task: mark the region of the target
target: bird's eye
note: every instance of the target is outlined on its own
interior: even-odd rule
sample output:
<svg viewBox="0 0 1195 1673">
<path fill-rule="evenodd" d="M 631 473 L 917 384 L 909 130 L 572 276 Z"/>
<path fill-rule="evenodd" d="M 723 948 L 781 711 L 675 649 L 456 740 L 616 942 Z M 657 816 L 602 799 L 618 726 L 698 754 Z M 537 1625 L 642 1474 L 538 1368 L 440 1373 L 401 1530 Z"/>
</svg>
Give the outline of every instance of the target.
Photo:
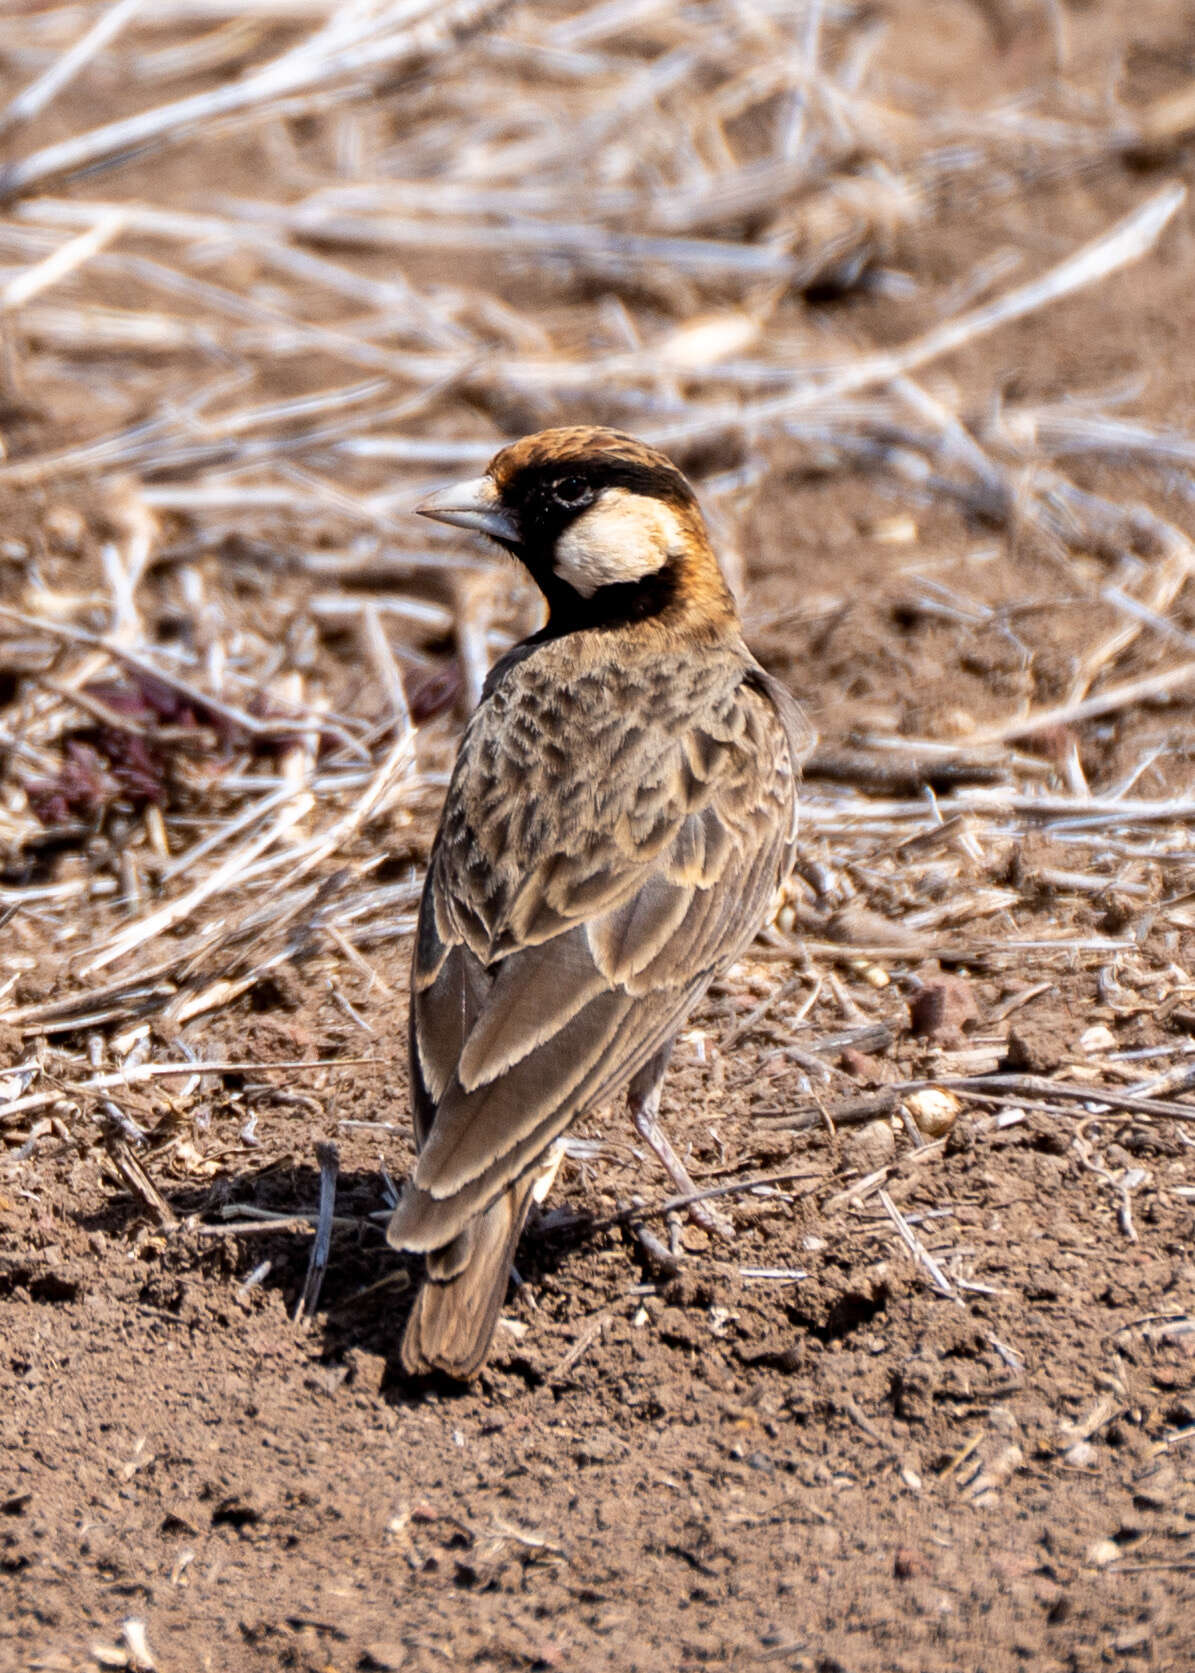
<svg viewBox="0 0 1195 1673">
<path fill-rule="evenodd" d="M 591 497 L 591 489 L 589 483 L 581 477 L 573 476 L 558 480 L 553 487 L 554 498 L 560 505 L 572 508 L 586 503 Z"/>
</svg>

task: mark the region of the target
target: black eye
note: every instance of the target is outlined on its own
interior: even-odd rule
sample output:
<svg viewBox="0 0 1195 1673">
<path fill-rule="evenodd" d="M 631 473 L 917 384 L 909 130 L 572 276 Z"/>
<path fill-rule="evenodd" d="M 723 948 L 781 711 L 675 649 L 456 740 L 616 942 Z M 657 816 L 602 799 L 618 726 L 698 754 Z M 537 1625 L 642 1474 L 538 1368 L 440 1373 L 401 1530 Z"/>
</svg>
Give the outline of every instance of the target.
<svg viewBox="0 0 1195 1673">
<path fill-rule="evenodd" d="M 577 507 L 586 503 L 592 498 L 592 491 L 589 483 L 581 477 L 572 476 L 558 480 L 553 486 L 553 496 L 560 505 L 571 508 Z"/>
</svg>

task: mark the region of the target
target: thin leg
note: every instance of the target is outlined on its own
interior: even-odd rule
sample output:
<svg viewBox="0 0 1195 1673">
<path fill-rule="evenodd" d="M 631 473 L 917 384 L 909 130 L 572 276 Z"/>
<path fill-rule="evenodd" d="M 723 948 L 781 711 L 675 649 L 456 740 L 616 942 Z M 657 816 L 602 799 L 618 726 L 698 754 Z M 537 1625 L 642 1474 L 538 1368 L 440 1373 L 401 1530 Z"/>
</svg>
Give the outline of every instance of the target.
<svg viewBox="0 0 1195 1673">
<path fill-rule="evenodd" d="M 532 1171 L 535 1176 L 535 1182 L 532 1188 L 532 1198 L 537 1205 L 542 1205 L 553 1187 L 557 1174 L 566 1154 L 564 1141 L 560 1139 L 554 1141 Z"/>
<path fill-rule="evenodd" d="M 566 1154 L 564 1140 L 558 1139 L 553 1142 L 545 1154 L 530 1172 L 533 1182 L 531 1188 L 531 1199 L 537 1208 L 542 1206 L 553 1186 L 558 1172 Z M 511 1274 L 517 1288 L 522 1288 L 524 1283 L 516 1266 L 512 1265 Z M 533 1307 L 537 1305 L 532 1295 L 529 1299 Z"/>
<path fill-rule="evenodd" d="M 697 1189 L 657 1121 L 663 1081 L 673 1047 L 670 1041 L 635 1077 L 628 1088 L 627 1101 L 634 1125 L 639 1135 L 654 1152 L 679 1194 L 686 1196 L 696 1195 Z M 708 1203 L 690 1203 L 686 1211 L 695 1224 L 711 1235 L 726 1239 L 734 1238 L 732 1225 Z"/>
</svg>

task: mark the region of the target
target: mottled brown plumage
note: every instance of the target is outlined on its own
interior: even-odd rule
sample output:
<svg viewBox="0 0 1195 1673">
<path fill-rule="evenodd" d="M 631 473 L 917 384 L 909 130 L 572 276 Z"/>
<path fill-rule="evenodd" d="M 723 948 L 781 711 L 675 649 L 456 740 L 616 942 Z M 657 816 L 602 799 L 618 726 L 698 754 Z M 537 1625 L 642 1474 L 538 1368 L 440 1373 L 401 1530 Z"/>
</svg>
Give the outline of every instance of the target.
<svg viewBox="0 0 1195 1673">
<path fill-rule="evenodd" d="M 749 656 L 689 485 L 661 454 L 613 431 L 549 431 L 504 450 L 466 496 L 437 495 L 428 513 L 490 533 L 524 560 L 549 601 L 549 625 L 497 663 L 462 742 L 429 866 L 413 968 L 410 1037 L 417 1166 L 388 1228 L 393 1245 L 427 1252 L 427 1275 L 403 1342 L 407 1370 L 471 1377 L 484 1361 L 536 1176 L 533 1170 L 570 1122 L 629 1087 L 642 1132 L 649 1133 L 671 1041 L 709 982 L 747 948 L 793 858 L 797 774 L 811 737 L 791 697 Z"/>
</svg>

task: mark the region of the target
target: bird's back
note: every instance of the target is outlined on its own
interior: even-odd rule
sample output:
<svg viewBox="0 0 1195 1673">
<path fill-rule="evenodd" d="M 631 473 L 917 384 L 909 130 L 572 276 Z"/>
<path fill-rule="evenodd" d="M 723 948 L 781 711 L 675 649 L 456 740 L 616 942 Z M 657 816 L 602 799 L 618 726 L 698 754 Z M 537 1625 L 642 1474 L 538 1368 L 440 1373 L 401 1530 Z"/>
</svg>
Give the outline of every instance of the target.
<svg viewBox="0 0 1195 1673">
<path fill-rule="evenodd" d="M 787 870 L 794 836 L 797 773 L 792 728 L 786 726 L 769 680 L 739 644 L 730 641 L 701 656 L 618 657 L 600 646 L 579 660 L 572 646 L 566 679 L 550 642 L 510 661 L 470 724 L 448 795 L 425 889 L 412 980 L 412 1065 L 420 1159 L 391 1236 L 408 1247 L 437 1247 L 496 1196 L 577 1116 L 614 1096 L 672 1036 L 710 981 L 745 950 Z"/>
<path fill-rule="evenodd" d="M 795 807 L 796 777 L 792 740 L 767 679 L 738 641 L 718 644 L 695 656 L 689 649 L 651 648 L 609 634 L 539 644 L 498 670 L 484 702 L 471 720 L 444 810 L 429 880 L 461 938 L 485 965 L 529 941 L 539 941 L 631 894 L 686 821 L 702 823 L 710 866 L 719 823 L 731 829 L 757 805 L 759 817 L 785 822 L 779 807 Z"/>
</svg>

